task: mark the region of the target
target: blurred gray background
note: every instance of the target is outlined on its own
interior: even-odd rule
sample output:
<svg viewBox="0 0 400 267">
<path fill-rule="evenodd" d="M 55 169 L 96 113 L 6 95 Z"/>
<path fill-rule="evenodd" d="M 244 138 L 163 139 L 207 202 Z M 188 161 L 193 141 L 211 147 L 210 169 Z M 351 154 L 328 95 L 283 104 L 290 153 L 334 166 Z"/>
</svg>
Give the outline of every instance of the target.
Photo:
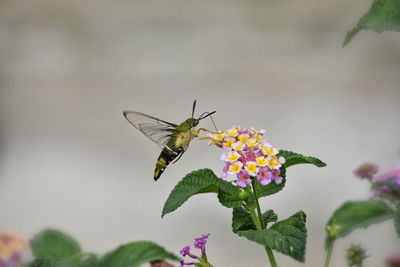
<svg viewBox="0 0 400 267">
<path fill-rule="evenodd" d="M 122 243 L 137 240 L 152 240 L 177 253 L 184 246 L 193 242 L 193 238 L 205 233 L 212 233 L 207 246 L 209 257 L 214 266 L 266 266 L 267 256 L 261 247 L 231 233 L 231 210 L 221 207 L 214 195 L 203 195 L 192 198 L 173 214 L 160 218 L 163 203 L 178 180 L 191 170 L 209 167 L 219 174 L 223 165 L 219 158 L 221 150 L 207 147 L 206 142 L 196 140 L 181 160 L 167 169 L 156 184 L 151 177 L 160 149 L 124 120 L 122 110 L 137 110 L 177 123 L 189 117 L 193 100 L 198 99 L 197 113 L 216 110 L 215 118 L 218 128 L 224 129 L 237 124 L 267 129 L 266 136 L 274 146 L 321 158 L 329 165 L 321 169 L 306 165 L 290 168 L 285 190 L 261 201 L 262 209 L 274 209 L 282 220 L 301 209 L 306 211 L 308 232 L 306 263 L 302 264 L 276 252 L 279 266 L 322 266 L 324 259 L 324 225 L 332 213 L 344 200 L 368 199 L 368 184 L 355 178 L 351 171 L 366 161 L 375 162 L 385 170 L 399 164 L 400 34 L 393 32 L 380 33 L 360 32 L 347 48 L 340 47 L 345 34 L 369 8 L 371 1 L 363 0 L 309 1 L 240 1 L 234 0 L 206 1 L 102 1 L 1 0 L 0 9 L 0 229 L 13 228 L 29 237 L 46 227 L 59 228 L 76 237 L 81 243 L 84 250 L 103 253 Z M 331 266 L 345 266 L 345 249 L 352 243 L 361 243 L 371 255 L 364 266 L 383 266 L 383 259 L 400 251 L 400 245 L 390 221 L 364 230 L 359 230 L 337 243 L 332 258 Z M 210 121 L 203 121 L 201 126 L 211 128 Z"/>
</svg>

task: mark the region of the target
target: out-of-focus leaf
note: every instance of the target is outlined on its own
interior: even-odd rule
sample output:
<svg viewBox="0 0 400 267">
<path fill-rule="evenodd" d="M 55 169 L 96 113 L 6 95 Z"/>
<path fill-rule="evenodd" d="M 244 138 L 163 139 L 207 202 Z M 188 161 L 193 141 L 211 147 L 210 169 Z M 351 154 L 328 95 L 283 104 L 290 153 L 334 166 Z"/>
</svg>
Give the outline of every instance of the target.
<svg viewBox="0 0 400 267">
<path fill-rule="evenodd" d="M 347 45 L 357 33 L 361 30 L 369 30 L 374 31 L 379 33 L 385 31 L 400 31 L 400 0 L 375 0 L 369 10 L 365 15 L 361 17 L 355 28 L 347 33 L 344 41 L 343 46 Z"/>
<path fill-rule="evenodd" d="M 77 241 L 70 236 L 60 231 L 51 229 L 47 229 L 36 235 L 30 241 L 30 245 L 34 256 L 39 259 L 60 260 L 67 259 L 71 259 L 75 256 L 81 253 L 80 247 Z"/>
<path fill-rule="evenodd" d="M 119 247 L 115 250 L 108 253 L 100 260 L 100 267 L 136 267 L 144 263 L 160 260 L 168 259 L 178 261 L 178 257 L 171 253 L 167 251 L 162 247 L 152 242 L 144 241 L 139 241 L 127 244 L 126 244 Z"/>
<path fill-rule="evenodd" d="M 400 201 L 399 201 L 396 207 L 395 213 L 394 216 L 394 222 L 395 230 L 399 238 L 400 238 Z"/>
<path fill-rule="evenodd" d="M 379 223 L 389 219 L 393 218 L 393 211 L 385 202 L 378 200 L 369 200 L 365 201 L 349 201 L 344 203 L 336 210 L 328 221 L 327 226 L 327 244 L 338 237 L 343 237 L 347 235 L 357 228 L 364 228 L 368 227 L 373 224 Z"/>
</svg>

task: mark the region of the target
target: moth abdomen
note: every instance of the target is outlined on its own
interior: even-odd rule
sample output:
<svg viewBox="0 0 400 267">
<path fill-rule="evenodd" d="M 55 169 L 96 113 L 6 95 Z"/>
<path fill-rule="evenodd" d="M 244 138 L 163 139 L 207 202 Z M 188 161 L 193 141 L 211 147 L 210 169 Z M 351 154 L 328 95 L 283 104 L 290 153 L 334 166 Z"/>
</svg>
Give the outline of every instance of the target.
<svg viewBox="0 0 400 267">
<path fill-rule="evenodd" d="M 156 182 L 166 168 L 179 154 L 183 152 L 182 148 L 177 148 L 176 150 L 172 150 L 167 144 L 161 152 L 157 160 L 156 167 L 154 173 L 154 180 L 156 180 Z"/>
</svg>

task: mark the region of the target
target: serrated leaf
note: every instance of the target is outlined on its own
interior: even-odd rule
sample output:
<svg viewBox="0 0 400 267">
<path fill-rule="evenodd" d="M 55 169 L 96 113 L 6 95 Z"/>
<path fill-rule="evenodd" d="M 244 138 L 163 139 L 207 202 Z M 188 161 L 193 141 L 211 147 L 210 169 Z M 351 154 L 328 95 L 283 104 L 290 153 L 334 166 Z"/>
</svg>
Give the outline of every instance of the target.
<svg viewBox="0 0 400 267">
<path fill-rule="evenodd" d="M 278 216 L 275 214 L 273 210 L 268 210 L 262 214 L 262 218 L 265 226 L 266 224 L 266 227 L 268 223 L 272 222 L 276 222 L 278 220 Z"/>
<path fill-rule="evenodd" d="M 27 266 L 30 267 L 78 267 L 77 265 L 69 261 L 65 260 L 58 261 L 54 260 L 44 259 L 36 259 Z"/>
<path fill-rule="evenodd" d="M 396 209 L 394 215 L 394 224 L 395 230 L 399 238 L 400 238 L 400 201 L 399 201 L 396 207 Z"/>
<path fill-rule="evenodd" d="M 286 181 L 286 169 L 283 167 L 281 167 L 280 172 L 281 170 L 280 176 L 283 178 L 281 183 L 280 184 L 276 184 L 273 180 L 270 184 L 266 185 L 261 185 L 259 181 L 256 178 L 255 183 L 255 188 L 258 198 L 263 197 L 274 194 L 280 191 L 284 188 Z"/>
<path fill-rule="evenodd" d="M 268 247 L 304 263 L 304 258 L 306 243 L 307 231 L 305 226 L 306 216 L 301 210 L 287 219 L 277 222 L 268 229 L 258 230 L 238 231 L 237 235 L 245 237 L 249 240 Z"/>
<path fill-rule="evenodd" d="M 39 259 L 60 260 L 66 259 L 70 259 L 81 252 L 80 247 L 77 241 L 70 236 L 57 230 L 51 229 L 47 229 L 36 235 L 30 241 L 30 245 L 34 256 Z"/>
<path fill-rule="evenodd" d="M 358 24 L 361 28 L 378 32 L 386 31 L 387 30 L 400 31 L 400 1 L 396 0 L 375 0 L 372 5 L 370 10 L 361 18 Z"/>
<path fill-rule="evenodd" d="M 361 17 L 355 28 L 346 35 L 345 40 L 343 46 L 349 43 L 356 33 L 358 33 L 361 29 L 374 31 L 379 33 L 381 32 L 390 30 L 395 31 L 400 31 L 400 1 L 396 0 L 375 0 L 367 13 Z"/>
<path fill-rule="evenodd" d="M 256 230 L 256 226 L 253 221 L 250 212 L 243 208 L 234 208 L 232 214 L 232 231 L 236 233 L 238 231 L 252 230 Z M 277 221 L 277 216 L 272 210 L 268 210 L 262 214 L 262 218 L 264 222 L 264 225 L 266 225 L 270 222 L 274 222 Z"/>
<path fill-rule="evenodd" d="M 235 188 L 235 189 L 228 192 L 219 189 L 218 194 L 218 199 L 221 204 L 226 207 L 230 208 L 239 207 L 243 205 L 243 201 L 238 198 L 240 197 L 238 197 L 240 190 Z"/>
<path fill-rule="evenodd" d="M 327 243 L 331 238 L 343 237 L 347 235 L 357 228 L 364 228 L 368 227 L 373 224 L 379 223 L 389 219 L 393 218 L 393 211 L 385 202 L 378 200 L 367 200 L 365 201 L 350 201 L 346 202 L 336 209 L 332 216 L 328 221 L 327 225 L 327 229 L 334 229 L 332 233 L 327 238 Z"/>
<path fill-rule="evenodd" d="M 285 163 L 282 165 L 286 168 L 287 168 L 293 165 L 300 164 L 312 164 L 318 167 L 325 167 L 326 165 L 327 164 L 317 158 L 309 156 L 305 156 L 291 151 L 284 150 L 280 150 L 277 156 L 281 156 L 285 158 Z"/>
<path fill-rule="evenodd" d="M 208 169 L 201 169 L 192 172 L 186 175 L 175 187 L 171 192 L 167 200 L 164 205 L 162 212 L 162 217 L 178 208 L 191 197 L 197 194 L 206 193 L 214 193 L 218 192 L 220 196 L 222 190 L 224 194 L 221 197 L 222 204 L 229 207 L 235 206 L 233 203 L 239 201 L 238 195 L 240 191 L 238 187 L 218 177 L 214 174 L 212 170 Z"/>
<path fill-rule="evenodd" d="M 233 208 L 232 215 L 232 230 L 235 234 L 238 231 L 250 230 L 254 230 L 257 228 L 256 227 L 252 219 L 250 212 L 249 212 L 243 208 Z"/>
<path fill-rule="evenodd" d="M 162 247 L 152 242 L 144 241 L 139 241 L 137 242 L 129 243 L 119 247 L 115 250 L 108 253 L 100 260 L 99 267 L 136 267 L 144 263 L 160 260 L 168 259 L 177 261 L 179 258 L 173 254 L 167 251 Z"/>
</svg>

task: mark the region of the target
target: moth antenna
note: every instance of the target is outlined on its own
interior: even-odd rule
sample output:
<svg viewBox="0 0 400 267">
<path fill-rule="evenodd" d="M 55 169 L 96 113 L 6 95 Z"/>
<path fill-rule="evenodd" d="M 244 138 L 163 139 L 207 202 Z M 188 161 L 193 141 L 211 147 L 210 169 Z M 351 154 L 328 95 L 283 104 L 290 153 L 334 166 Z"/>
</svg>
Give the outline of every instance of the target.
<svg viewBox="0 0 400 267">
<path fill-rule="evenodd" d="M 192 117 L 193 119 L 194 115 L 196 104 L 196 100 L 194 100 L 192 110 Z"/>
<path fill-rule="evenodd" d="M 206 112 L 202 113 L 198 120 L 201 120 L 209 116 L 210 116 L 216 112 L 217 111 L 212 111 L 214 112 Z"/>
<path fill-rule="evenodd" d="M 201 120 L 203 115 L 207 113 L 208 112 L 204 112 L 199 116 L 198 120 Z"/>
</svg>

